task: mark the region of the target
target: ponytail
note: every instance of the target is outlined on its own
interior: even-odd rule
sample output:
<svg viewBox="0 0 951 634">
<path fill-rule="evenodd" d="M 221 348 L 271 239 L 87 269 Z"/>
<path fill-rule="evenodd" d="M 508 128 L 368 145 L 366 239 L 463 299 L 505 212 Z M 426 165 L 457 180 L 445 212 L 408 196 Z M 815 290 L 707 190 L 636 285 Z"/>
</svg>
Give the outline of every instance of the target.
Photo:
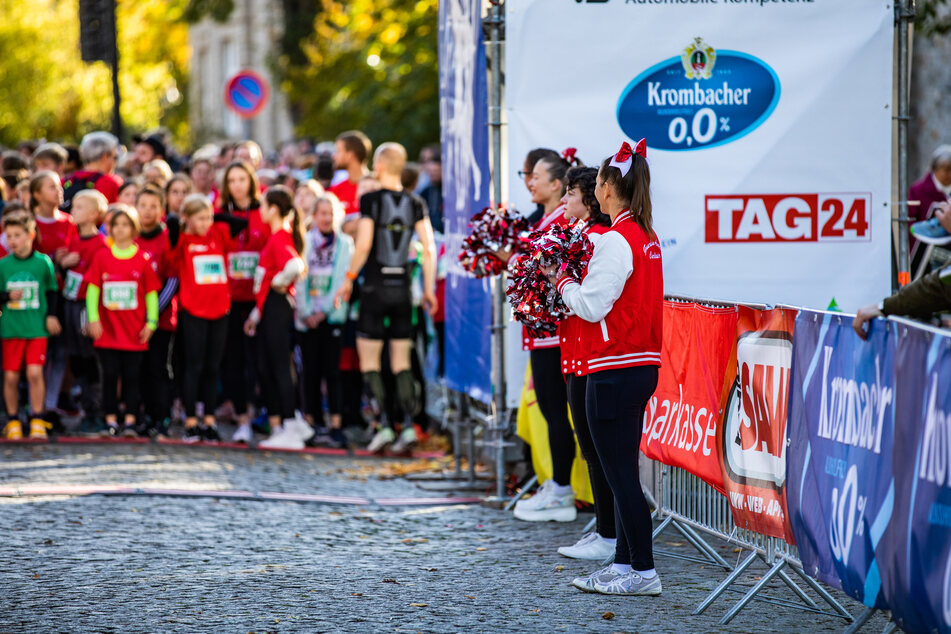
<svg viewBox="0 0 951 634">
<path fill-rule="evenodd" d="M 281 218 L 287 218 L 290 214 L 291 230 L 291 234 L 297 253 L 302 256 L 304 253 L 304 241 L 303 218 L 301 212 L 293 205 L 293 195 L 289 189 L 279 184 L 268 189 L 265 195 L 265 201 L 267 205 L 274 206 L 278 209 Z"/>
<path fill-rule="evenodd" d="M 652 224 L 652 206 L 650 196 L 650 170 L 646 159 L 635 152 L 632 156 L 633 164 L 626 175 L 622 175 L 620 170 L 610 164 L 613 156 L 605 159 L 601 165 L 599 176 L 606 184 L 610 184 L 618 197 L 628 205 L 633 219 L 645 232 L 651 239 L 656 238 Z"/>
</svg>

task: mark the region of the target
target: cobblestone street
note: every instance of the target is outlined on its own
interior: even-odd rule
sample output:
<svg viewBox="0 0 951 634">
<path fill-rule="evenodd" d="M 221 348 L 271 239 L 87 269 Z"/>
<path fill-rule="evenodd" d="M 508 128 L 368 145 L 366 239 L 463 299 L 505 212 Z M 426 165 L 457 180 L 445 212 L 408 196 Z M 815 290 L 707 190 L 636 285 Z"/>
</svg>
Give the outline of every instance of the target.
<svg viewBox="0 0 951 634">
<path fill-rule="evenodd" d="M 756 601 L 725 628 L 716 623 L 738 594 L 729 592 L 701 616 L 690 616 L 697 604 L 725 575 L 724 571 L 662 556 L 657 561 L 665 592 L 658 598 L 615 598 L 581 593 L 568 585 L 573 577 L 593 570 L 596 564 L 561 558 L 554 549 L 575 542 L 591 515 L 582 513 L 575 523 L 536 525 L 515 521 L 510 514 L 475 504 L 395 507 L 200 498 L 95 495 L 86 497 L 34 496 L 0 498 L 0 523 L 5 529 L 0 551 L 0 583 L 4 596 L 0 620 L 1 632 L 94 631 L 137 632 L 182 631 L 233 632 L 338 631 L 693 631 L 842 631 L 846 621 Z M 45 486 L 122 485 L 184 489 L 268 491 L 377 498 L 442 496 L 400 478 L 379 479 L 372 469 L 386 466 L 381 460 L 148 445 L 0 445 L 0 488 Z M 688 545 L 671 533 L 660 536 L 658 548 L 688 553 Z M 772 584 L 772 595 L 788 600 L 795 599 L 784 585 Z M 857 615 L 863 607 L 837 593 L 847 609 Z M 731 562 L 740 555 L 722 544 L 718 550 Z M 885 619 L 878 617 L 864 631 L 880 631 Z M 766 569 L 755 567 L 745 584 Z"/>
</svg>

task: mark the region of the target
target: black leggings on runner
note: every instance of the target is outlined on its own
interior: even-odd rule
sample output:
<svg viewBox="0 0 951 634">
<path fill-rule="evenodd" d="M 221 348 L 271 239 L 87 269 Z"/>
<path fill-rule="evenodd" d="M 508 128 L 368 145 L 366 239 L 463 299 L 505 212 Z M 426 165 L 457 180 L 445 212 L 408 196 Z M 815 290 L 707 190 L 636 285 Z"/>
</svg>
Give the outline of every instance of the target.
<svg viewBox="0 0 951 634">
<path fill-rule="evenodd" d="M 140 404 L 140 383 L 141 369 L 145 352 L 141 351 L 131 351 L 101 348 L 96 348 L 102 370 L 103 410 L 106 415 L 119 415 L 119 383 L 120 377 L 122 382 L 122 392 L 121 399 L 125 406 L 125 413 L 137 416 Z"/>
<path fill-rule="evenodd" d="M 586 412 L 586 397 L 587 377 L 568 374 L 567 379 L 568 398 L 575 430 L 582 455 L 586 462 L 593 495 L 596 519 L 596 531 L 601 537 L 611 539 L 616 537 L 614 497 L 605 475 L 604 470 L 594 445 Z"/>
<path fill-rule="evenodd" d="M 530 357 L 533 383 L 539 408 L 548 425 L 549 443 L 553 467 L 553 478 L 556 483 L 563 486 L 570 484 L 570 476 L 575 454 L 575 441 L 568 415 L 567 387 L 561 369 L 561 352 L 559 347 L 531 350 Z"/>
<path fill-rule="evenodd" d="M 254 306 L 254 302 L 236 302 L 232 302 L 230 315 L 227 319 L 227 338 L 224 357 L 221 367 L 221 376 L 223 399 L 232 402 L 236 414 L 242 415 L 248 412 L 248 402 L 257 402 L 255 396 L 257 377 L 255 360 L 257 347 L 253 339 L 247 336 L 243 331 L 244 325 Z"/>
<path fill-rule="evenodd" d="M 170 395 L 171 384 L 170 359 L 173 333 L 165 330 L 155 330 L 149 342 L 149 347 L 145 354 L 143 364 L 141 389 L 144 411 L 151 419 L 153 425 L 160 423 L 165 418 L 170 417 L 171 404 Z"/>
<path fill-rule="evenodd" d="M 330 414 L 340 414 L 343 400 L 342 379 L 340 368 L 342 325 L 332 324 L 322 321 L 317 328 L 300 333 L 300 344 L 303 370 L 301 384 L 306 412 L 312 416 L 319 425 L 323 419 L 322 382 L 326 382 L 327 398 Z"/>
<path fill-rule="evenodd" d="M 217 395 L 219 371 L 227 340 L 229 315 L 213 320 L 204 319 L 192 315 L 183 309 L 179 310 L 179 330 L 184 342 L 184 371 L 182 400 L 187 417 L 194 417 L 197 413 L 197 402 L 203 402 L 205 415 L 213 415 Z"/>
<path fill-rule="evenodd" d="M 640 453 L 639 448 L 646 405 L 657 386 L 658 370 L 657 366 L 639 366 L 598 372 L 588 375 L 586 394 L 586 410 L 593 441 L 615 499 L 615 507 L 617 539 L 615 563 L 631 565 L 635 571 L 654 569 L 652 550 L 652 524 L 649 507 L 640 485 L 638 462 Z"/>
<path fill-rule="evenodd" d="M 265 404 L 269 416 L 279 416 L 282 420 L 294 417 L 295 394 L 291 370 L 290 352 L 293 323 L 293 309 L 287 296 L 270 290 L 266 298 L 256 333 L 260 380 Z"/>
</svg>

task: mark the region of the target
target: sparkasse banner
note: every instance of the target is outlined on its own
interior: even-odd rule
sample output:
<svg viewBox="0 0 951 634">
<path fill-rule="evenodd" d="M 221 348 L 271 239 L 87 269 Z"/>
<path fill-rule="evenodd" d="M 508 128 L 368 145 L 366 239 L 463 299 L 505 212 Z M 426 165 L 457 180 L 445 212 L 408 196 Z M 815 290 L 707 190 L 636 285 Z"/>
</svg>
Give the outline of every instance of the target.
<svg viewBox="0 0 951 634">
<path fill-rule="evenodd" d="M 578 148 L 577 155 L 589 165 L 597 165 L 625 140 L 647 139 L 655 227 L 662 242 L 666 292 L 687 296 L 817 307 L 827 307 L 833 298 L 846 310 L 880 300 L 890 289 L 892 74 L 893 8 L 884 0 L 741 1 L 729 0 L 510 0 L 506 5 L 506 100 L 509 140 L 510 198 L 517 209 L 531 210 L 530 195 L 514 175 L 530 148 Z"/>
</svg>

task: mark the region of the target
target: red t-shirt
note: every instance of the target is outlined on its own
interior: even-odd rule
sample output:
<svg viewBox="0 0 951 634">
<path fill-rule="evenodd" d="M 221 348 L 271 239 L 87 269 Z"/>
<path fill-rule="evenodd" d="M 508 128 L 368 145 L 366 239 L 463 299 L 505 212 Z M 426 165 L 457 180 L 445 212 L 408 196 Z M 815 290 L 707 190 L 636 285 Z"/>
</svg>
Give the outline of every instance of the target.
<svg viewBox="0 0 951 634">
<path fill-rule="evenodd" d="M 256 271 L 254 281 L 254 291 L 258 310 L 263 312 L 264 303 L 271 288 L 271 282 L 276 275 L 281 272 L 290 260 L 300 257 L 295 248 L 292 236 L 287 230 L 281 230 L 271 236 L 261 253 L 260 262 Z M 293 296 L 295 287 L 292 283 L 288 288 L 288 294 Z"/>
<path fill-rule="evenodd" d="M 117 201 L 119 189 L 123 183 L 122 179 L 114 174 L 101 174 L 94 184 L 94 188 L 105 196 L 107 203 L 111 204 Z M 71 179 L 76 180 L 88 178 L 95 175 L 96 172 L 85 170 L 80 170 L 75 172 L 71 175 Z"/>
<path fill-rule="evenodd" d="M 339 200 L 345 213 L 345 221 L 358 217 L 360 212 L 359 205 L 359 200 L 357 195 L 358 183 L 353 183 L 348 179 L 330 187 L 328 191 L 334 194 Z"/>
<path fill-rule="evenodd" d="M 237 237 L 230 242 L 227 263 L 227 272 L 230 285 L 232 302 L 251 302 L 255 301 L 254 286 L 254 276 L 259 262 L 261 251 L 270 236 L 270 227 L 262 222 L 259 208 L 249 210 L 235 210 L 231 212 L 234 217 L 247 219 L 249 223 L 247 228 L 240 232 Z"/>
<path fill-rule="evenodd" d="M 143 251 L 149 255 L 152 266 L 163 286 L 168 279 L 174 275 L 169 272 L 169 256 L 171 249 L 167 228 L 163 226 L 161 230 L 147 237 L 140 235 L 136 238 L 136 242 Z M 161 313 L 158 326 L 161 330 L 174 332 L 177 324 L 177 310 L 178 300 L 176 295 L 171 301 L 169 306 Z"/>
<path fill-rule="evenodd" d="M 161 285 L 146 254 L 139 248 L 130 259 L 119 259 L 108 249 L 99 250 L 86 274 L 86 283 L 98 286 L 101 292 L 99 306 L 100 318 L 104 334 L 94 342 L 95 347 L 100 348 L 133 351 L 147 351 L 148 343 L 140 343 L 139 333 L 145 327 L 147 319 L 145 297 L 147 293 L 160 291 Z"/>
<path fill-rule="evenodd" d="M 88 237 L 82 237 L 77 233 L 70 241 L 67 248 L 70 253 L 79 253 L 80 261 L 72 268 L 66 271 L 65 284 L 63 292 L 65 298 L 69 300 L 85 300 L 87 284 L 85 276 L 99 250 L 108 248 L 106 238 L 98 232 Z"/>
<path fill-rule="evenodd" d="M 72 217 L 56 209 L 52 218 L 47 218 L 36 215 L 37 234 L 34 243 L 34 249 L 48 256 L 52 259 L 57 249 L 67 247 L 71 239 L 77 235 L 77 229 Z"/>
<path fill-rule="evenodd" d="M 205 236 L 182 234 L 176 247 L 171 253 L 170 262 L 171 269 L 179 278 L 179 299 L 181 308 L 195 317 L 211 320 L 220 318 L 227 314 L 231 307 L 231 295 L 226 270 L 226 261 L 228 250 L 229 238 L 227 225 L 216 222 Z"/>
</svg>

